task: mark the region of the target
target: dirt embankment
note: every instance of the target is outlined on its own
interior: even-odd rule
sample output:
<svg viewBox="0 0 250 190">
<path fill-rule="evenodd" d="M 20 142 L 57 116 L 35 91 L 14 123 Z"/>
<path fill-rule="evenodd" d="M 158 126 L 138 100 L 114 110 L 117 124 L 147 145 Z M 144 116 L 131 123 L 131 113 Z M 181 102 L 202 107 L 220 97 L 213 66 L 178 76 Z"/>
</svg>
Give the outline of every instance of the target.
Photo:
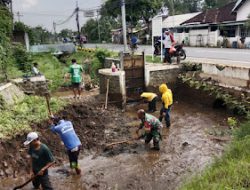
<svg viewBox="0 0 250 190">
<path fill-rule="evenodd" d="M 115 123 L 120 126 L 126 123 L 123 118 L 121 110 L 114 107 L 110 108 L 108 112 L 102 109 L 100 104 L 93 102 L 87 104 L 82 102 L 78 102 L 71 105 L 67 107 L 56 115 L 60 116 L 64 116 L 69 120 L 73 122 L 75 130 L 79 136 L 82 143 L 84 151 L 91 150 L 96 150 L 100 148 L 103 144 L 107 142 L 111 142 L 114 137 L 113 133 L 108 134 L 105 140 L 105 125 L 111 126 Z M 14 177 L 25 172 L 28 168 L 29 161 L 27 158 L 27 147 L 22 146 L 27 136 L 23 135 L 22 136 L 18 136 L 14 139 L 0 142 L 0 178 L 9 177 L 13 176 Z M 46 144 L 52 151 L 56 159 L 58 164 L 62 163 L 67 157 L 64 150 L 64 147 L 61 142 L 59 137 L 51 132 L 48 125 L 48 121 L 44 121 L 36 124 L 32 124 L 33 131 L 38 131 L 41 135 L 41 141 Z M 122 134 L 120 130 L 125 129 L 124 133 L 127 133 L 126 129 L 121 127 L 117 132 L 120 134 Z"/>
</svg>

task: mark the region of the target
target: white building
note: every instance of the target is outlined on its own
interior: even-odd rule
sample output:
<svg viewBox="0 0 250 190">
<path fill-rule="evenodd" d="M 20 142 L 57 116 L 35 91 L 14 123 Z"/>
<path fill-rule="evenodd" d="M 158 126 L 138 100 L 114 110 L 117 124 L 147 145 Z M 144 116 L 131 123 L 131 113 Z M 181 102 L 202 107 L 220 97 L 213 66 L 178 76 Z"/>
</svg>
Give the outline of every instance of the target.
<svg viewBox="0 0 250 190">
<path fill-rule="evenodd" d="M 236 3 L 234 2 L 228 4 L 220 8 L 212 9 L 207 10 L 184 22 L 181 25 L 185 30 L 181 31 L 188 34 L 188 41 L 191 46 L 213 46 L 236 47 L 246 47 L 250 48 L 250 29 L 245 29 L 245 24 L 250 14 L 250 0 L 238 0 Z"/>
</svg>

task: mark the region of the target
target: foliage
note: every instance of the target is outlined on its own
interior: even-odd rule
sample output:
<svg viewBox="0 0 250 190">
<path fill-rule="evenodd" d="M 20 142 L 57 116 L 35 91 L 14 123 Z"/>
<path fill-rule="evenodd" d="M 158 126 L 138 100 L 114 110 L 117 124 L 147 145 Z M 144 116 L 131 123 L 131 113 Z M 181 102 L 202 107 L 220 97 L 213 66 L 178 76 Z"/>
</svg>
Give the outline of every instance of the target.
<svg viewBox="0 0 250 190">
<path fill-rule="evenodd" d="M 18 44 L 13 45 L 13 55 L 15 64 L 19 70 L 26 72 L 30 72 L 32 67 L 31 59 L 30 54 L 26 52 L 26 50 L 22 44 L 16 43 Z"/>
<path fill-rule="evenodd" d="M 23 134 L 23 133 L 31 130 L 30 124 L 39 122 L 47 118 L 48 117 L 48 113 L 45 98 L 41 97 L 33 96 L 26 96 L 24 100 L 25 101 L 20 102 L 15 105 L 6 107 L 6 109 L 2 110 L 0 110 L 1 117 L 0 118 L 0 139 L 12 138 L 16 136 L 18 134 Z M 60 110 L 62 107 L 66 105 L 65 101 L 60 100 L 58 99 L 52 98 L 50 103 L 52 112 L 56 112 Z"/>
<path fill-rule="evenodd" d="M 250 142 L 250 120 L 245 123 L 241 124 L 240 128 L 236 129 L 234 136 L 234 140 L 221 158 L 215 160 L 213 164 L 200 174 L 196 176 L 190 181 L 179 189 L 184 190 L 199 190 L 203 189 L 210 190 L 240 189 L 244 190 L 249 189 L 250 181 L 250 175 L 249 171 L 250 167 L 249 163 L 250 161 L 250 148 L 249 150 Z"/>
<path fill-rule="evenodd" d="M 197 89 L 197 90 L 201 90 L 209 92 L 209 95 L 213 95 L 216 99 L 222 100 L 229 110 L 233 111 L 234 114 L 243 115 L 245 115 L 246 116 L 250 109 L 249 98 L 243 94 L 242 94 L 240 98 L 238 99 L 233 96 L 225 91 L 221 87 L 217 86 L 213 83 L 210 82 L 206 80 L 200 80 L 195 78 L 195 72 L 192 77 L 187 74 L 183 74 L 179 75 L 179 80 L 180 78 L 182 82 L 185 83 L 191 87 Z"/>
<path fill-rule="evenodd" d="M 11 15 L 7 8 L 0 5 L 0 71 L 1 69 L 0 76 L 0 80 L 8 80 L 8 68 L 10 67 L 11 63 L 11 49 L 10 38 L 12 27 L 12 23 L 11 19 L 12 19 Z"/>
<path fill-rule="evenodd" d="M 130 23 L 132 27 L 136 26 L 139 20 L 143 20 L 146 24 L 150 24 L 150 19 L 154 17 L 159 11 L 163 2 L 160 0 L 135 0 L 137 1 L 131 0 L 127 0 L 126 3 L 126 14 L 127 16 L 126 21 Z M 107 15 L 112 17 L 114 18 L 118 18 L 121 13 L 120 5 L 120 1 L 114 0 L 107 0 L 103 6 L 101 11 L 101 15 L 103 16 Z"/>
<path fill-rule="evenodd" d="M 233 128 L 237 127 L 237 123 L 238 125 L 237 119 L 233 117 L 229 117 L 227 120 L 228 125 L 232 128 Z"/>
<path fill-rule="evenodd" d="M 63 31 L 62 29 L 58 35 L 58 37 L 65 38 L 71 38 L 73 35 L 73 31 L 69 29 L 63 29 Z"/>
<path fill-rule="evenodd" d="M 50 90 L 54 91 L 64 84 L 64 75 L 67 71 L 67 65 L 63 64 L 54 56 L 48 53 L 43 53 L 45 54 L 36 54 L 32 56 L 33 61 L 38 63 L 38 68 L 42 74 L 44 74 L 47 79 L 51 81 L 49 84 L 49 86 Z"/>
<path fill-rule="evenodd" d="M 170 15 L 175 15 L 187 13 L 197 12 L 201 10 L 201 0 L 174 0 L 176 1 L 170 0 L 165 0 L 165 3 L 169 10 Z"/>
<path fill-rule="evenodd" d="M 182 69 L 185 71 L 201 71 L 202 69 L 202 64 L 200 64 L 189 62 L 183 62 L 182 65 Z"/>
<path fill-rule="evenodd" d="M 218 8 L 223 6 L 229 3 L 234 2 L 234 0 L 205 0 L 203 6 L 204 9 L 211 8 Z"/>
<path fill-rule="evenodd" d="M 101 64 L 104 64 L 105 60 L 105 58 L 110 56 L 111 55 L 109 51 L 105 49 L 97 49 L 97 52 L 96 50 L 95 55 Z"/>
<path fill-rule="evenodd" d="M 93 19 L 91 19 L 87 21 L 85 25 L 81 28 L 82 33 L 84 33 L 86 35 L 89 42 L 97 42 L 98 40 L 98 26 L 97 28 L 98 24 L 97 21 Z"/>
<path fill-rule="evenodd" d="M 152 59 L 152 56 L 146 55 L 146 62 L 151 63 L 161 63 L 162 62 L 160 57 L 154 57 L 154 59 Z"/>
</svg>

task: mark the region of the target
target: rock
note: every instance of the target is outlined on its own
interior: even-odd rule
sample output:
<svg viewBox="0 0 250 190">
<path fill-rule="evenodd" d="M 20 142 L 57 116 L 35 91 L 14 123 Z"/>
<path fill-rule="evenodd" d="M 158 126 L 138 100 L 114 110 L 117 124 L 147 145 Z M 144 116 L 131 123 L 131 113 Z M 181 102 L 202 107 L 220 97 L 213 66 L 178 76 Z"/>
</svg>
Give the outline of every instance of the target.
<svg viewBox="0 0 250 190">
<path fill-rule="evenodd" d="M 181 146 L 185 146 L 184 147 L 189 145 L 189 143 L 188 142 L 185 142 L 181 144 L 183 145 Z"/>
<path fill-rule="evenodd" d="M 13 172 L 12 168 L 7 168 L 5 171 L 5 172 L 7 175 L 8 176 L 12 175 L 13 173 Z"/>
<path fill-rule="evenodd" d="M 0 176 L 4 176 L 4 174 L 5 174 L 3 170 L 0 170 Z"/>
<path fill-rule="evenodd" d="M 6 169 L 8 167 L 8 163 L 5 161 L 3 161 L 3 165 Z"/>
</svg>

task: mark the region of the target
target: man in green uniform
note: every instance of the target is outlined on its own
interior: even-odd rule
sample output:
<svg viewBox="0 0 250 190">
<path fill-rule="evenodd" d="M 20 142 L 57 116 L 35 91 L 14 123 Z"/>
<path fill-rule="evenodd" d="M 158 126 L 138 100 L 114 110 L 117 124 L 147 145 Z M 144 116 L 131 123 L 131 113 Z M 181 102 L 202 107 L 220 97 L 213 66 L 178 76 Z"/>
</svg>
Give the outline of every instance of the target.
<svg viewBox="0 0 250 190">
<path fill-rule="evenodd" d="M 30 147 L 28 153 L 31 159 L 31 167 L 32 165 L 30 172 L 31 175 L 38 175 L 32 182 L 35 189 L 40 189 L 40 185 L 41 185 L 43 190 L 53 190 L 52 186 L 49 179 L 48 170 L 47 168 L 54 163 L 54 159 L 52 154 L 49 148 L 44 144 L 40 142 L 38 135 L 36 132 L 31 132 L 27 135 L 27 139 L 24 143 L 25 146 L 30 145 Z"/>
<path fill-rule="evenodd" d="M 77 92 L 78 94 L 78 98 L 80 98 L 81 94 L 81 89 L 82 77 L 83 69 L 81 65 L 77 64 L 76 59 L 72 59 L 72 64 L 69 69 L 69 72 L 71 76 L 71 80 L 73 92 L 74 94 L 74 98 L 77 98 Z"/>
<path fill-rule="evenodd" d="M 160 150 L 159 142 L 161 139 L 161 135 L 160 131 L 162 127 L 162 123 L 155 117 L 152 115 L 145 113 L 146 112 L 142 109 L 139 109 L 137 113 L 138 117 L 141 121 L 142 122 L 140 126 L 137 130 L 136 132 L 138 135 L 140 128 L 141 130 L 144 126 L 145 133 L 143 136 L 145 139 L 145 143 L 148 145 L 153 138 L 154 149 L 156 150 Z"/>
</svg>

